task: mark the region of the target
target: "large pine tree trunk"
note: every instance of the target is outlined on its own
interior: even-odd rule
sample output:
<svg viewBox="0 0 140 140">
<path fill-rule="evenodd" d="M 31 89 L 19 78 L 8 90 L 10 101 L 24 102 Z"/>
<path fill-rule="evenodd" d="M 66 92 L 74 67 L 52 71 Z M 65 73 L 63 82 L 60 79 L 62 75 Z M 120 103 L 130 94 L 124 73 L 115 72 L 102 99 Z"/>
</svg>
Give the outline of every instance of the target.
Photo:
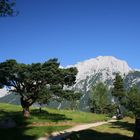
<svg viewBox="0 0 140 140">
<path fill-rule="evenodd" d="M 23 109 L 23 113 L 24 117 L 28 118 L 30 115 L 29 107 L 30 107 L 29 103 L 22 97 L 21 98 L 21 105 Z"/>
<path fill-rule="evenodd" d="M 135 128 L 133 138 L 135 140 L 140 140 L 140 118 L 136 118 L 135 123 Z"/>
<path fill-rule="evenodd" d="M 28 118 L 30 115 L 29 107 L 24 107 L 23 109 L 23 113 L 24 117 Z"/>
</svg>

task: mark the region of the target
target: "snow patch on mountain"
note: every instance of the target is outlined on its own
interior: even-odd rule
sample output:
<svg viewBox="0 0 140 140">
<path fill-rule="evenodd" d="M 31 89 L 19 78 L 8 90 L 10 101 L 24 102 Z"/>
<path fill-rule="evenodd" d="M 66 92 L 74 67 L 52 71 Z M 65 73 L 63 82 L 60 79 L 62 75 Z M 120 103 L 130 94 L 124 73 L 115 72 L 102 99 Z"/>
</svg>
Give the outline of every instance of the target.
<svg viewBox="0 0 140 140">
<path fill-rule="evenodd" d="M 106 72 L 105 71 L 109 72 L 109 74 L 112 74 L 118 72 L 122 75 L 127 74 L 132 70 L 125 61 L 120 60 L 115 58 L 116 57 L 110 56 L 98 56 L 97 58 L 93 58 L 82 62 L 80 62 L 75 65 L 72 66 L 77 67 L 78 70 L 77 81 L 80 81 L 87 78 L 87 76 L 95 75 L 95 74 L 100 72 L 104 70 L 104 73 Z M 104 80 L 107 78 L 103 76 L 103 80 Z M 103 74 L 103 75 L 107 75 L 105 74 Z"/>
<path fill-rule="evenodd" d="M 86 87 L 86 91 L 88 91 L 93 83 L 98 83 L 99 81 L 106 82 L 108 79 L 108 83 L 111 79 L 112 81 L 115 77 L 115 73 L 119 73 L 123 76 L 127 75 L 132 70 L 128 65 L 126 61 L 120 60 L 112 56 L 99 56 L 96 58 L 94 58 L 86 60 L 82 62 L 78 62 L 77 64 L 69 66 L 67 67 L 76 67 L 78 70 L 77 78 L 76 79 L 76 83 L 75 87 L 78 89 L 80 89 L 84 87 L 84 86 Z"/>
</svg>

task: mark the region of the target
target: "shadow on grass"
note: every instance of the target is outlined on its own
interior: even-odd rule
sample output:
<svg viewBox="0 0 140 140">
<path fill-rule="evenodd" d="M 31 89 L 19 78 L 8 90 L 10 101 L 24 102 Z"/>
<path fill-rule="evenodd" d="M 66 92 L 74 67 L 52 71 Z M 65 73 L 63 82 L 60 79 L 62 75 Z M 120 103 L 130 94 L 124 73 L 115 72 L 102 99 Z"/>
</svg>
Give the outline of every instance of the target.
<svg viewBox="0 0 140 140">
<path fill-rule="evenodd" d="M 85 130 L 79 131 L 78 132 L 74 132 L 70 134 L 66 133 L 68 134 L 65 133 L 65 135 L 68 136 L 62 139 L 64 140 L 132 140 L 132 138 L 127 136 L 125 135 L 127 134 L 120 134 L 116 132 L 117 133 L 104 132 L 100 132 L 95 130 L 89 129 Z M 119 122 L 114 122 L 110 123 L 113 124 L 109 127 L 114 129 L 118 128 L 126 130 L 131 131 L 133 132 L 134 128 L 134 124 L 127 122 L 117 121 Z M 55 139 L 56 138 L 52 139 L 55 140 Z"/>
<path fill-rule="evenodd" d="M 34 140 L 38 137 L 36 136 L 31 136 L 24 133 L 26 131 L 29 129 L 30 129 L 32 128 L 23 127 L 25 128 L 20 128 L 14 127 L 16 128 L 6 128 L 8 129 L 4 128 L 2 128 L 4 129 L 0 128 L 0 139 L 3 140 Z"/>
<path fill-rule="evenodd" d="M 133 139 L 127 136 L 124 135 L 126 134 L 123 135 L 115 133 L 114 134 L 108 133 L 102 132 L 104 133 L 100 132 L 94 130 L 88 129 L 87 130 L 83 130 L 78 132 L 74 132 L 65 138 L 61 139 L 64 140 L 131 140 Z M 51 140 L 58 140 L 54 138 L 54 139 Z"/>
<path fill-rule="evenodd" d="M 0 111 L 0 121 L 5 120 L 7 118 L 9 118 L 16 122 L 16 126 L 13 128 L 0 128 L 0 139 L 3 140 L 35 140 L 36 138 L 36 136 L 34 136 L 26 135 L 25 132 L 29 129 L 31 129 L 31 127 L 26 127 L 28 124 L 27 120 L 26 122 L 27 119 L 23 117 L 22 112 L 15 111 L 14 113 L 14 111 L 8 112 L 4 111 Z"/>
<path fill-rule="evenodd" d="M 64 114 L 50 113 L 48 111 L 44 110 L 43 109 L 40 113 L 39 110 L 35 109 L 36 110 L 32 110 L 31 115 L 34 116 L 38 117 L 38 119 L 43 120 L 54 122 L 64 121 L 73 120 L 71 118 L 67 118 Z"/>
<path fill-rule="evenodd" d="M 23 117 L 22 111 L 5 111 L 4 109 L 0 111 L 0 121 L 2 120 L 6 120 L 4 119 L 9 118 L 16 122 L 16 127 L 12 128 L 0 128 L 0 139 L 3 140 L 36 140 L 38 136 L 30 133 L 33 133 L 30 131 L 34 131 L 34 127 L 32 127 L 26 126 L 32 123 L 32 117 L 37 117 L 37 120 L 41 122 L 42 121 L 44 120 L 45 122 L 49 121 L 53 122 L 57 122 L 66 120 L 70 120 L 72 119 L 68 118 L 64 115 L 60 114 L 50 113 L 46 111 L 41 111 L 43 112 L 39 113 L 38 110 L 32 110 L 31 113 L 31 117 L 29 117 L 29 119 Z M 51 132 L 51 127 L 50 130 Z"/>
<path fill-rule="evenodd" d="M 126 130 L 131 131 L 133 132 L 135 127 L 133 123 L 126 122 L 118 121 L 116 122 L 112 122 L 112 127 L 110 128 L 121 128 Z"/>
</svg>

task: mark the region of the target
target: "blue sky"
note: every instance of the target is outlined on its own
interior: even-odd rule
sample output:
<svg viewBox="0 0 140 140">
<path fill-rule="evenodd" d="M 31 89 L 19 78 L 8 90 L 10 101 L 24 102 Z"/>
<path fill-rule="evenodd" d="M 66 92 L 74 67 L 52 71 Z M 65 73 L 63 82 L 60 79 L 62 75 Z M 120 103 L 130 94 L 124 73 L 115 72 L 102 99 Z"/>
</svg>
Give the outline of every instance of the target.
<svg viewBox="0 0 140 140">
<path fill-rule="evenodd" d="M 127 61 L 130 67 L 140 69 L 140 2 L 139 0 L 17 0 L 17 4 L 16 6 L 20 13 L 17 17 L 12 17 L 0 18 L 0 62 L 4 61 L 11 58 L 15 59 L 19 62 L 27 63 L 38 62 L 42 62 L 51 58 L 58 58 L 63 66 L 74 64 L 77 62 L 96 57 L 102 55 L 110 55 Z"/>
</svg>

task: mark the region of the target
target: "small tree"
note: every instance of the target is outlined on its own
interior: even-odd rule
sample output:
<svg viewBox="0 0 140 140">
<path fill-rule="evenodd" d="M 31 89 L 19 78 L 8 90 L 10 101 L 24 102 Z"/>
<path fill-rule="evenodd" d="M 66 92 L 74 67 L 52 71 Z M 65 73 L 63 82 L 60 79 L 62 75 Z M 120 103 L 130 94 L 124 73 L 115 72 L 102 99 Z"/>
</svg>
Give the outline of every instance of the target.
<svg viewBox="0 0 140 140">
<path fill-rule="evenodd" d="M 63 96 L 64 99 L 68 101 L 69 101 L 70 105 L 70 109 L 73 110 L 77 107 L 77 101 L 79 101 L 81 97 L 82 94 L 78 92 L 74 92 L 73 90 L 65 90 Z"/>
<path fill-rule="evenodd" d="M 112 90 L 112 96 L 114 97 L 114 101 L 116 105 L 117 109 L 117 115 L 121 115 L 120 114 L 122 115 L 121 105 L 123 104 L 125 96 L 124 84 L 123 79 L 120 75 L 121 74 L 117 73 L 114 80 L 113 86 L 114 86 Z"/>
<path fill-rule="evenodd" d="M 111 107 L 111 102 L 109 98 L 108 90 L 107 86 L 102 83 L 99 83 L 91 89 L 90 94 L 91 94 L 90 101 L 91 111 L 97 113 L 108 113 L 109 107 L 110 105 Z"/>
<path fill-rule="evenodd" d="M 57 59 L 51 59 L 43 63 L 41 63 L 25 64 L 17 63 L 16 60 L 8 60 L 2 63 L 0 63 L 0 87 L 6 86 L 13 91 L 21 95 L 21 105 L 23 109 L 24 116 L 29 116 L 29 108 L 32 104 L 36 102 L 39 97 L 40 94 L 45 93 L 44 90 L 49 85 L 50 87 L 58 87 L 55 89 L 59 89 L 63 90 L 64 85 L 70 85 L 74 84 L 76 79 L 77 70 L 76 68 L 72 68 L 64 69 L 59 68 L 59 64 Z M 61 92 L 57 92 L 53 90 L 52 89 L 54 88 L 51 88 L 52 92 L 55 96 L 61 96 Z"/>
<path fill-rule="evenodd" d="M 134 140 L 140 140 L 140 91 L 136 86 L 132 86 L 134 87 L 131 87 L 127 94 L 127 103 L 125 107 L 130 111 L 132 111 L 135 116 L 135 126 L 134 137 L 133 135 Z"/>
</svg>

